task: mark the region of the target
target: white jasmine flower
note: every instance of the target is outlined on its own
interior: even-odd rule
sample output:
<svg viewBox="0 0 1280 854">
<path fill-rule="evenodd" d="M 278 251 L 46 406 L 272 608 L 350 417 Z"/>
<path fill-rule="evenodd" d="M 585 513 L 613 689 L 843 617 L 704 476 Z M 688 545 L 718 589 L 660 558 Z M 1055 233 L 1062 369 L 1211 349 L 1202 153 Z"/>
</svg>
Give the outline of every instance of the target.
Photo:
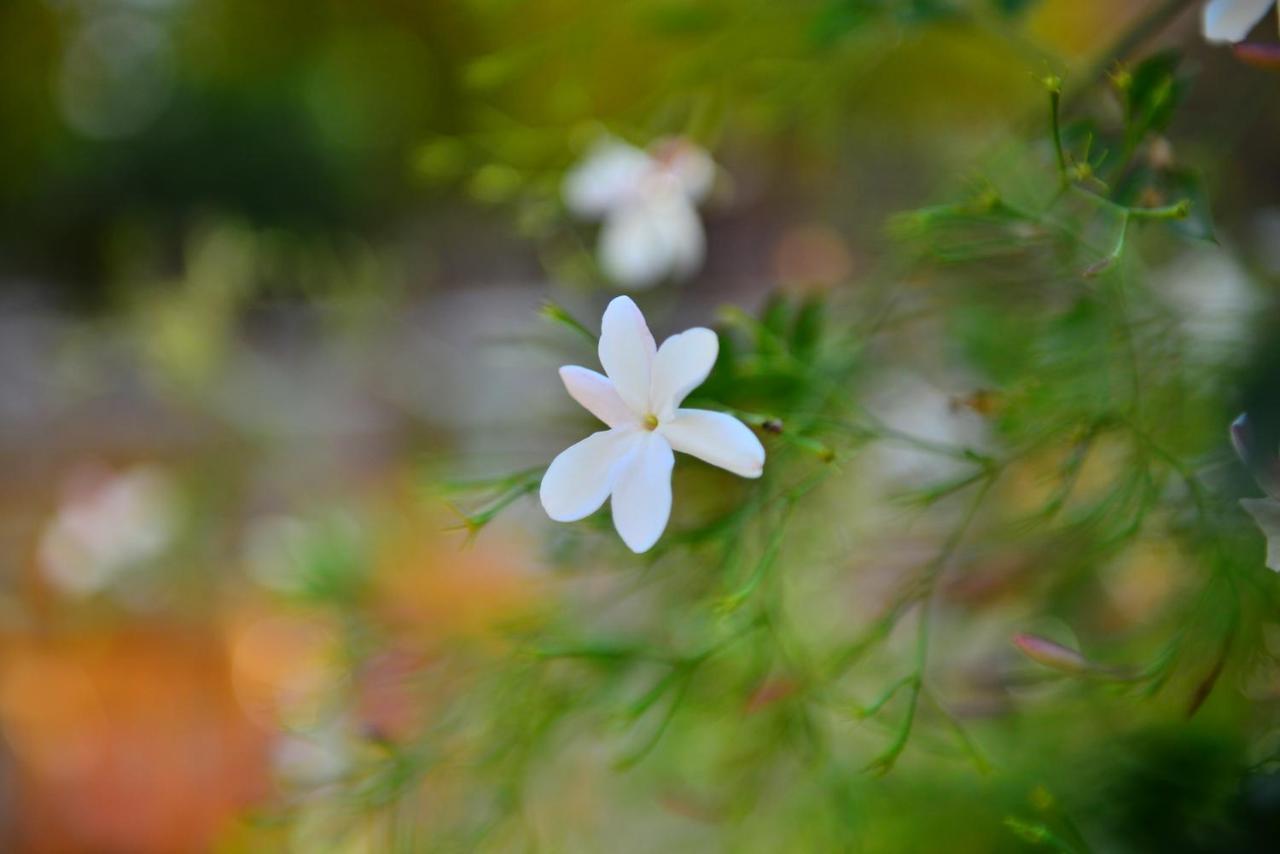
<svg viewBox="0 0 1280 854">
<path fill-rule="evenodd" d="M 601 142 L 566 177 L 562 192 L 568 208 L 580 218 L 603 221 L 598 248 L 599 261 L 606 274 L 620 285 L 633 288 L 649 287 L 668 277 L 684 278 L 699 269 L 705 253 L 705 234 L 695 206 L 708 194 L 714 179 L 715 165 L 705 151 L 685 139 L 662 140 L 647 152 L 611 137 Z"/>
<path fill-rule="evenodd" d="M 1250 31 L 1267 13 L 1277 0 L 1211 0 L 1204 6 L 1202 25 L 1204 36 L 1208 41 L 1218 43 L 1237 43 L 1243 41 Z"/>
<path fill-rule="evenodd" d="M 104 589 L 128 570 L 159 556 L 176 534 L 177 519 L 174 510 L 175 490 L 167 475 L 152 467 L 140 466 L 120 474 L 85 476 L 49 522 L 41 538 L 39 552 L 41 568 L 46 578 L 62 590 L 75 595 L 89 595 Z"/>
<path fill-rule="evenodd" d="M 578 366 L 563 366 L 559 372 L 570 395 L 609 427 L 564 450 L 552 461 L 541 483 L 540 496 L 544 509 L 554 521 L 577 521 L 596 511 L 611 496 L 614 525 L 629 549 L 640 554 L 653 546 L 667 525 L 672 504 L 671 477 L 675 449 L 744 477 L 755 478 L 762 474 L 766 451 L 751 430 L 731 415 L 705 410 L 679 408 L 683 399 L 706 379 L 718 354 L 718 339 L 713 331 L 699 327 L 671 336 L 658 348 L 640 310 L 629 297 L 614 298 L 603 315 L 598 354 L 606 375 Z"/>
</svg>

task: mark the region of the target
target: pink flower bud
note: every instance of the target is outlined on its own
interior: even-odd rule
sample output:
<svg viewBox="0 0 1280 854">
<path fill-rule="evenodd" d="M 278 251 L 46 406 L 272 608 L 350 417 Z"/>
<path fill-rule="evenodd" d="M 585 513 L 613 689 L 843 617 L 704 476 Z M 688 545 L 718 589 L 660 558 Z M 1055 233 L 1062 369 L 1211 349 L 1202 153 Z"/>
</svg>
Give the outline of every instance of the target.
<svg viewBox="0 0 1280 854">
<path fill-rule="evenodd" d="M 1240 61 L 1257 68 L 1270 71 L 1280 71 L 1280 44 L 1268 43 L 1244 43 L 1233 46 L 1234 54 Z"/>
<path fill-rule="evenodd" d="M 1012 642 L 1022 653 L 1035 662 L 1062 672 L 1080 674 L 1096 672 L 1099 668 L 1076 651 L 1039 636 L 1023 633 L 1013 635 Z"/>
</svg>

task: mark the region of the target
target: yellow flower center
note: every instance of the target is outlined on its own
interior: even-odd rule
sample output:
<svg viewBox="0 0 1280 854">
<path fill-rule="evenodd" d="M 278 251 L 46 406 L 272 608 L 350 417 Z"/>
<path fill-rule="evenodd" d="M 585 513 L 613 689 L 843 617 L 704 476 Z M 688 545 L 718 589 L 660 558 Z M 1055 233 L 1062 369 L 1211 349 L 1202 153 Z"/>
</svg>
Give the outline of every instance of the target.
<svg viewBox="0 0 1280 854">
<path fill-rule="evenodd" d="M 643 425 L 646 430 L 651 431 L 655 430 L 659 426 L 659 421 L 656 415 L 649 413 L 651 414 L 646 414 L 642 420 Z"/>
</svg>

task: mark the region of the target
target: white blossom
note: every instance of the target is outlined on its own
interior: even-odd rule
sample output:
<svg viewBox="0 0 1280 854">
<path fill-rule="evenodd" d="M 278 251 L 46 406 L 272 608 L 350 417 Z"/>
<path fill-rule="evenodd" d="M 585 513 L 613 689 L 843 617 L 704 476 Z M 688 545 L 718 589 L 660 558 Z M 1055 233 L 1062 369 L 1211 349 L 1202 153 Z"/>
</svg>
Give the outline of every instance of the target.
<svg viewBox="0 0 1280 854">
<path fill-rule="evenodd" d="M 562 193 L 569 209 L 580 218 L 603 221 L 598 248 L 599 263 L 607 275 L 622 287 L 645 288 L 668 278 L 685 278 L 700 268 L 705 252 L 705 234 L 695 206 L 706 197 L 715 178 L 715 164 L 704 150 L 684 139 L 662 140 L 646 151 L 616 139 L 603 139 L 565 179 Z"/>
<path fill-rule="evenodd" d="M 707 378 L 718 354 L 718 338 L 710 329 L 696 328 L 671 336 L 658 348 L 640 310 L 629 297 L 617 297 L 608 306 L 603 317 L 598 352 L 605 375 L 579 366 L 563 366 L 559 373 L 571 397 L 608 426 L 560 453 L 549 466 L 541 482 L 540 496 L 543 507 L 554 521 L 577 521 L 593 513 L 611 496 L 614 526 L 629 549 L 640 554 L 653 546 L 667 526 L 672 504 L 671 477 L 675 451 L 687 453 L 743 477 L 756 478 L 762 474 L 766 451 L 749 428 L 730 414 L 679 407 L 685 397 Z"/>
<path fill-rule="evenodd" d="M 41 569 L 46 578 L 60 589 L 71 594 L 88 595 L 105 589 L 125 572 L 158 556 L 175 537 L 177 520 L 173 508 L 175 489 L 166 474 L 150 466 L 139 466 L 119 474 L 86 476 L 74 489 L 49 522 L 41 537 L 39 552 Z"/>
<path fill-rule="evenodd" d="M 1202 24 L 1204 36 L 1208 41 L 1218 43 L 1237 43 L 1243 41 L 1250 31 L 1267 13 L 1277 0 L 1211 0 L 1204 6 Z"/>
</svg>

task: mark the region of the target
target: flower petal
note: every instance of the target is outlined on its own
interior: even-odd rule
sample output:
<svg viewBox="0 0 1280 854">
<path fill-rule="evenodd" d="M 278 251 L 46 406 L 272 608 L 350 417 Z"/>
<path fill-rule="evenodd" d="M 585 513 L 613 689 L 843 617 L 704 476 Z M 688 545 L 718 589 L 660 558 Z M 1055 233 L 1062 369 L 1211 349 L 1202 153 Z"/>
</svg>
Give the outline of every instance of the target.
<svg viewBox="0 0 1280 854">
<path fill-rule="evenodd" d="M 1255 435 L 1252 423 L 1246 413 L 1242 413 L 1230 426 L 1230 437 L 1238 457 L 1251 473 L 1259 486 L 1273 499 L 1280 498 L 1280 458 L 1260 447 Z"/>
<path fill-rule="evenodd" d="M 599 238 L 598 252 L 600 265 L 608 277 L 622 287 L 639 289 L 651 287 L 670 274 L 674 264 L 674 247 L 669 237 L 668 229 L 663 224 L 661 211 L 646 203 L 633 201 L 613 210 L 606 219 Z"/>
<path fill-rule="evenodd" d="M 611 427 L 633 426 L 638 425 L 638 418 L 619 396 L 613 382 L 604 375 L 580 366 L 562 366 L 558 372 L 569 394 L 581 405 L 604 423 Z"/>
<path fill-rule="evenodd" d="M 562 195 L 568 208 L 579 217 L 598 218 L 627 199 L 635 192 L 642 177 L 652 169 L 652 159 L 643 151 L 622 141 L 610 138 L 598 143 L 587 155 L 583 161 L 566 175 L 562 189 Z"/>
<path fill-rule="evenodd" d="M 709 329 L 698 327 L 672 336 L 665 340 L 658 350 L 654 361 L 651 380 L 650 410 L 662 420 L 670 419 L 686 396 L 705 381 L 715 362 L 718 352 L 718 337 Z"/>
<path fill-rule="evenodd" d="M 658 429 L 676 451 L 689 454 L 738 475 L 749 478 L 759 477 L 762 473 L 765 460 L 765 450 L 753 432 L 739 420 L 727 414 L 697 409 L 677 409 L 673 419 L 662 424 Z"/>
<path fill-rule="evenodd" d="M 700 201 L 706 197 L 712 187 L 715 176 L 715 165 L 710 156 L 701 148 L 686 141 L 677 141 L 668 161 L 667 171 L 678 180 L 685 195 L 694 202 Z"/>
<path fill-rule="evenodd" d="M 622 461 L 628 458 L 630 452 L 643 433 L 627 429 L 611 429 L 595 433 L 560 453 L 552 462 L 543 477 L 540 488 L 540 501 L 552 520 L 565 522 L 579 520 L 591 514 L 602 505 L 612 489 Z"/>
<path fill-rule="evenodd" d="M 1270 8 L 1275 4 L 1275 0 L 1212 0 L 1204 6 L 1202 25 L 1204 36 L 1210 42 L 1226 42 L 1233 43 L 1243 41 L 1250 31 L 1265 15 Z"/>
<path fill-rule="evenodd" d="M 672 504 L 671 479 L 674 457 L 671 446 L 660 434 L 646 431 L 637 445 L 618 472 L 611 501 L 614 525 L 626 545 L 637 554 L 645 552 L 654 545 L 664 531 L 669 519 Z"/>
<path fill-rule="evenodd" d="M 651 368 L 657 347 L 641 312 L 629 297 L 621 296 L 611 301 L 604 313 L 598 348 L 599 357 L 605 372 L 612 381 L 619 396 L 637 416 L 645 414 L 649 396 Z"/>
<path fill-rule="evenodd" d="M 1266 566 L 1272 570 L 1280 572 L 1280 502 L 1270 499 L 1241 499 L 1240 504 L 1252 517 L 1266 538 L 1267 544 Z"/>
<path fill-rule="evenodd" d="M 654 215 L 661 225 L 665 238 L 669 260 L 670 274 L 679 279 L 687 278 L 697 272 L 702 265 L 705 255 L 705 235 L 701 220 L 693 204 L 685 196 L 670 194 L 653 203 Z"/>
</svg>

